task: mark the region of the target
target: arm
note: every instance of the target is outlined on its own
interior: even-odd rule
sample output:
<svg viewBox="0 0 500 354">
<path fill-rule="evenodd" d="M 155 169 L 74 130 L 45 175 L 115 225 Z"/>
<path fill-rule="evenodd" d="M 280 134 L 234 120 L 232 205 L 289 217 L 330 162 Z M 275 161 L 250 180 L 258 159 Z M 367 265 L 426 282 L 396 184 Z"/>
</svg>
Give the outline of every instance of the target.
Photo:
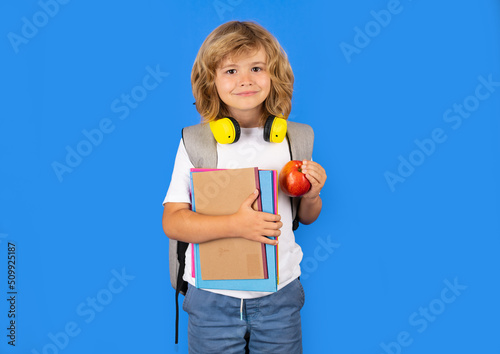
<svg viewBox="0 0 500 354">
<path fill-rule="evenodd" d="M 247 198 L 236 213 L 231 215 L 217 216 L 210 216 L 201 214 L 191 211 L 189 203 L 165 203 L 162 223 L 165 234 L 170 238 L 181 241 L 192 243 L 201 243 L 217 239 L 235 237 L 242 237 L 251 240 L 272 245 L 276 245 L 279 241 L 269 239 L 265 236 L 279 237 L 282 224 L 279 215 L 255 211 L 251 206 L 257 197 L 259 192 L 256 191 Z"/>
<path fill-rule="evenodd" d="M 311 184 L 311 189 L 306 194 L 302 196 L 298 212 L 299 221 L 304 224 L 310 224 L 318 218 L 322 208 L 322 201 L 319 194 L 325 183 L 327 177 L 324 168 L 316 162 L 305 160 L 307 161 L 303 161 L 302 171 Z"/>
</svg>

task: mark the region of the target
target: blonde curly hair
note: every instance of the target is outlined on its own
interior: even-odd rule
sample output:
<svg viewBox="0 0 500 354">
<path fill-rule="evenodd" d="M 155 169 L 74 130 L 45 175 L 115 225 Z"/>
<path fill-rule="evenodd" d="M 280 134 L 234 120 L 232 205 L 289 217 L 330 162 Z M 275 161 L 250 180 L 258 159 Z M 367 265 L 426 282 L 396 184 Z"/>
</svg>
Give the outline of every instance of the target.
<svg viewBox="0 0 500 354">
<path fill-rule="evenodd" d="M 199 50 L 192 69 L 191 78 L 192 89 L 195 100 L 196 109 L 200 114 L 204 123 L 228 116 L 229 112 L 226 106 L 219 97 L 215 84 L 216 70 L 227 57 L 235 57 L 264 48 L 267 59 L 267 67 L 271 81 L 270 93 L 264 102 L 264 110 L 261 120 L 262 126 L 269 115 L 289 117 L 291 109 L 291 102 L 293 90 L 294 75 L 285 52 L 275 37 L 260 25 L 253 22 L 230 21 L 218 27 L 208 35 Z"/>
</svg>

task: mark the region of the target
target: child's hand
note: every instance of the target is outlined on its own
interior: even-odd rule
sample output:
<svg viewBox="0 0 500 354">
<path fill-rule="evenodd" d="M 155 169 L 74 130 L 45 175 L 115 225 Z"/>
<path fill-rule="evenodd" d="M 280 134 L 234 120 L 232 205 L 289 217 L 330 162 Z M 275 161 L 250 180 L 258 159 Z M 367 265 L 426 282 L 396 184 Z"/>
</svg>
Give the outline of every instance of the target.
<svg viewBox="0 0 500 354">
<path fill-rule="evenodd" d="M 311 189 L 307 193 L 302 196 L 302 198 L 307 198 L 311 199 L 316 198 L 319 194 L 324 185 L 327 178 L 326 173 L 323 167 L 314 161 L 304 160 L 302 167 L 302 171 L 311 184 Z"/>
<path fill-rule="evenodd" d="M 233 214 L 234 223 L 232 224 L 235 229 L 238 236 L 251 240 L 267 244 L 274 245 L 278 244 L 278 240 L 272 240 L 264 236 L 276 237 L 280 236 L 281 232 L 280 229 L 283 225 L 280 215 L 256 211 L 252 207 L 252 205 L 258 196 L 259 193 L 256 189 L 242 204 L 237 213 Z"/>
</svg>

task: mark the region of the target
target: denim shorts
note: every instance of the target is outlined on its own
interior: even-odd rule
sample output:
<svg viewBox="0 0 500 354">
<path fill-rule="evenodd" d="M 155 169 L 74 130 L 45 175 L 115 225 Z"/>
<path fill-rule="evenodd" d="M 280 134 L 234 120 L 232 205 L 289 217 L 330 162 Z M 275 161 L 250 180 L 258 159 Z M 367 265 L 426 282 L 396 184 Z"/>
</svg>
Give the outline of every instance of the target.
<svg viewBox="0 0 500 354">
<path fill-rule="evenodd" d="M 239 353 L 237 354 L 250 353 L 297 354 L 302 353 L 302 336 L 300 311 L 304 304 L 304 291 L 300 281 L 296 279 L 275 293 L 259 298 L 243 300 L 206 291 L 189 285 L 183 304 L 183 308 L 188 314 L 188 345 L 190 354 L 208 354 L 213 353 L 222 354 Z"/>
</svg>

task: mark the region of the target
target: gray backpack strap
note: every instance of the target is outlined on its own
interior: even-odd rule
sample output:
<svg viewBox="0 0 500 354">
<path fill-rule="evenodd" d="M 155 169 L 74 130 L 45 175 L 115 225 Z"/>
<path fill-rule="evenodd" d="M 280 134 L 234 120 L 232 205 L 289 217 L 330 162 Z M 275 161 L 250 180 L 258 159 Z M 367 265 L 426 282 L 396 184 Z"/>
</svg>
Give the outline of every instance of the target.
<svg viewBox="0 0 500 354">
<path fill-rule="evenodd" d="M 192 163 L 195 168 L 217 168 L 217 145 L 210 128 L 209 124 L 199 124 L 187 127 L 182 130 L 182 136 L 185 148 Z"/>
<path fill-rule="evenodd" d="M 311 160 L 312 156 L 313 147 L 314 139 L 314 134 L 313 129 L 309 125 L 301 123 L 291 122 L 287 122 L 287 134 L 291 156 L 292 160 Z"/>
<path fill-rule="evenodd" d="M 312 127 L 306 124 L 287 121 L 287 136 L 289 144 L 290 154 L 292 160 L 311 160 L 314 140 L 314 133 Z M 297 229 L 299 224 L 297 218 L 297 213 L 299 206 L 300 198 L 292 198 L 292 210 L 293 226 L 293 230 Z"/>
</svg>

